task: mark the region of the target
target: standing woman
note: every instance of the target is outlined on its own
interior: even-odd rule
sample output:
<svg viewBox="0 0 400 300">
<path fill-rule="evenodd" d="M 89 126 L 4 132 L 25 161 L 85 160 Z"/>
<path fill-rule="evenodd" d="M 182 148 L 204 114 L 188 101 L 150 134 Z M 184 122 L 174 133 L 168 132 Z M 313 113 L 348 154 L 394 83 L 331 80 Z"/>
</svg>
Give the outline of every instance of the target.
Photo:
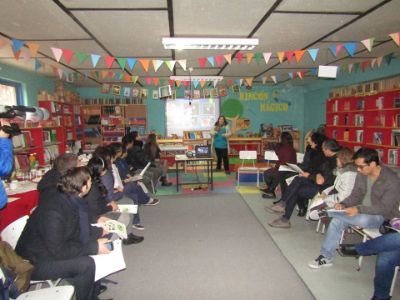
<svg viewBox="0 0 400 300">
<path fill-rule="evenodd" d="M 215 150 L 217 158 L 217 165 L 216 169 L 217 171 L 221 170 L 221 164 L 223 159 L 225 173 L 230 175 L 229 166 L 229 160 L 228 156 L 229 150 L 229 137 L 231 133 L 229 126 L 224 116 L 219 116 L 219 117 L 213 128 L 210 130 L 210 134 L 212 137 L 212 146 Z"/>
</svg>

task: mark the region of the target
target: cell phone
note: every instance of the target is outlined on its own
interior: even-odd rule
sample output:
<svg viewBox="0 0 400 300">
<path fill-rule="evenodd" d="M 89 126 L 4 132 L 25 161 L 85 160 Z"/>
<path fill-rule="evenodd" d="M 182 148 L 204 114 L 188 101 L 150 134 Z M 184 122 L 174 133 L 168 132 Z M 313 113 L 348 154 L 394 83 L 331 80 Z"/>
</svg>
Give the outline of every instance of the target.
<svg viewBox="0 0 400 300">
<path fill-rule="evenodd" d="M 104 244 L 108 250 L 113 251 L 114 250 L 113 243 L 111 242 L 106 243 Z"/>
</svg>

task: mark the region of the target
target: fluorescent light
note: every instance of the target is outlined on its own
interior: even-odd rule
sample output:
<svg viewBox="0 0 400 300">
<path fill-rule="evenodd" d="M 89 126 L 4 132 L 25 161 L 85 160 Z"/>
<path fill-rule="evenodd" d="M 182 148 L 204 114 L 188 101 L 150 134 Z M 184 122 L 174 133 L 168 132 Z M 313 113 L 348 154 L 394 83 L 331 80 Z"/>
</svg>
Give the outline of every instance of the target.
<svg viewBox="0 0 400 300">
<path fill-rule="evenodd" d="M 219 81 L 223 80 L 223 76 L 170 76 L 171 81 L 172 80 L 179 81 L 203 81 L 201 80 L 208 81 Z"/>
<path fill-rule="evenodd" d="M 259 44 L 259 40 L 254 38 L 253 39 L 247 38 L 169 38 L 165 37 L 161 39 L 165 49 L 214 49 L 225 49 L 246 50 L 252 50 Z"/>
</svg>

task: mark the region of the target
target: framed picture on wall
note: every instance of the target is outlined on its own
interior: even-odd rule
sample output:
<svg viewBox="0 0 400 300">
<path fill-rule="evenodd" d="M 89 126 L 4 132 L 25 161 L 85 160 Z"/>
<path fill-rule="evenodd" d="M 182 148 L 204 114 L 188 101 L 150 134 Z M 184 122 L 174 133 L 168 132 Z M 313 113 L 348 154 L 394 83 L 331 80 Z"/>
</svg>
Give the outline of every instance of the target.
<svg viewBox="0 0 400 300">
<path fill-rule="evenodd" d="M 112 93 L 113 95 L 117 95 L 117 96 L 121 95 L 121 86 L 119 85 L 112 85 Z"/>
<path fill-rule="evenodd" d="M 104 94 L 108 94 L 110 91 L 110 84 L 105 83 L 103 84 L 102 84 L 100 92 Z"/>
<path fill-rule="evenodd" d="M 123 96 L 128 97 L 130 97 L 131 93 L 131 88 L 129 87 L 124 87 L 123 90 Z"/>
</svg>

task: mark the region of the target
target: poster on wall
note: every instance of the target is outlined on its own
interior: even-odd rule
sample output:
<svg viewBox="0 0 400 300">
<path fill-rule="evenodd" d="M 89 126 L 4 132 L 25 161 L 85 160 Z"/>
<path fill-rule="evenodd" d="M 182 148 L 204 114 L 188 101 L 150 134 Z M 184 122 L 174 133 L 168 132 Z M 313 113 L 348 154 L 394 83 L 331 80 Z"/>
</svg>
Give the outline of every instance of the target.
<svg viewBox="0 0 400 300">
<path fill-rule="evenodd" d="M 148 93 L 149 93 L 148 89 L 141 89 L 141 94 L 142 98 L 147 98 L 148 97 Z"/>
<path fill-rule="evenodd" d="M 152 93 L 152 99 L 159 99 L 159 94 L 158 90 L 153 90 Z"/>
<path fill-rule="evenodd" d="M 128 87 L 124 87 L 123 90 L 123 96 L 126 97 L 130 97 L 131 91 L 132 90 Z"/>
<path fill-rule="evenodd" d="M 105 84 L 102 84 L 100 92 L 104 94 L 108 94 L 110 91 L 110 84 L 109 84 L 103 83 Z"/>
<path fill-rule="evenodd" d="M 219 90 L 218 92 L 220 97 L 224 97 L 227 96 L 227 91 L 226 87 L 222 86 L 221 87 L 220 85 Z"/>
<path fill-rule="evenodd" d="M 240 87 L 237 85 L 232 85 L 232 91 L 235 93 L 239 93 L 240 91 Z"/>
<path fill-rule="evenodd" d="M 137 88 L 132 88 L 132 97 L 138 97 L 139 95 L 139 89 Z"/>
<path fill-rule="evenodd" d="M 121 86 L 117 85 L 112 85 L 112 93 L 113 95 L 117 95 L 117 96 L 121 95 Z"/>
</svg>

